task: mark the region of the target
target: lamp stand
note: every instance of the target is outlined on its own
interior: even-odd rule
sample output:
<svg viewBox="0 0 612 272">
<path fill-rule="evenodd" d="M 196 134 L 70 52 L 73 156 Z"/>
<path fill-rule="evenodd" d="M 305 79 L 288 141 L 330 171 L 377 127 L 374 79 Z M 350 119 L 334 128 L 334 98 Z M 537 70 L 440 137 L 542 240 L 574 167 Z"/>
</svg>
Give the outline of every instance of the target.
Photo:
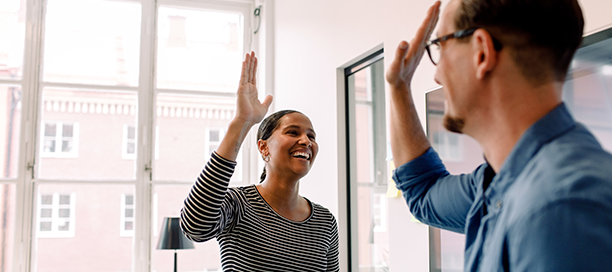
<svg viewBox="0 0 612 272">
<path fill-rule="evenodd" d="M 175 249 L 174 254 L 174 272 L 177 272 L 177 252 Z"/>
</svg>

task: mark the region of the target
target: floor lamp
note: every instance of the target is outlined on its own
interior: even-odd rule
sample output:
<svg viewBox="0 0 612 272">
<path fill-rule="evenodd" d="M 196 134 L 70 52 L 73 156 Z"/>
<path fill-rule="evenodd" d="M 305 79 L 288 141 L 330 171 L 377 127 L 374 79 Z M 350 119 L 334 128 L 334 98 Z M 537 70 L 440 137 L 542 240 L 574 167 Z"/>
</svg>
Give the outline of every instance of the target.
<svg viewBox="0 0 612 272">
<path fill-rule="evenodd" d="M 165 217 L 163 223 L 157 247 L 157 249 L 164 250 L 174 250 L 174 272 L 177 272 L 177 250 L 186 249 L 194 249 L 194 245 L 193 242 L 185 237 L 179 225 L 180 217 Z"/>
</svg>

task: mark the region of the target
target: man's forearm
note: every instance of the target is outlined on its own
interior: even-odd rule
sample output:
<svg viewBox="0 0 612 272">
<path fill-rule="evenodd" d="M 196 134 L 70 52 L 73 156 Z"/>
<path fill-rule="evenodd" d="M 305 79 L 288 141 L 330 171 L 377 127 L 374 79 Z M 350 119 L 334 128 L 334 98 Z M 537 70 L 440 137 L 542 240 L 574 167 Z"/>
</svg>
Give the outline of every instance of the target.
<svg viewBox="0 0 612 272">
<path fill-rule="evenodd" d="M 399 88 L 391 87 L 390 93 L 391 97 L 390 102 L 390 118 L 391 148 L 395 165 L 398 166 L 410 161 L 426 152 L 430 145 L 419 119 L 410 90 L 406 88 Z"/>
</svg>

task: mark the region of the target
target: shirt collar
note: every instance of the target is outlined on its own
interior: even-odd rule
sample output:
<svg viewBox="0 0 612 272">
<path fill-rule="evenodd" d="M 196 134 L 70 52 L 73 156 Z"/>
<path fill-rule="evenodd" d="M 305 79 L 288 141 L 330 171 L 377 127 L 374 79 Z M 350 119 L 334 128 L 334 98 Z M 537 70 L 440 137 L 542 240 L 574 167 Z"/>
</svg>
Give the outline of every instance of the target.
<svg viewBox="0 0 612 272">
<path fill-rule="evenodd" d="M 575 122 L 565 104 L 562 103 L 531 126 L 525 132 L 520 138 L 506 159 L 501 168 L 498 176 L 504 176 L 504 178 L 514 178 L 520 174 L 525 166 L 544 144 L 564 133 L 575 126 Z"/>
</svg>

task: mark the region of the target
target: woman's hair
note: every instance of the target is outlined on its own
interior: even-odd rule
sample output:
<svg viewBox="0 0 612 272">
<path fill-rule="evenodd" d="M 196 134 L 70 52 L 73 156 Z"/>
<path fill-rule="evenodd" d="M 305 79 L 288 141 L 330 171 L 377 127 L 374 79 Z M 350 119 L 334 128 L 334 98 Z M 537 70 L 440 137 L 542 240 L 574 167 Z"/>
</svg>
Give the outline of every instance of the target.
<svg viewBox="0 0 612 272">
<path fill-rule="evenodd" d="M 257 135 L 257 141 L 262 140 L 267 140 L 279 126 L 281 118 L 288 114 L 294 113 L 298 113 L 302 114 L 301 112 L 293 110 L 281 110 L 270 115 L 263 120 L 259 127 Z M 264 165 L 263 173 L 260 178 L 260 182 L 264 181 L 266 177 L 266 170 Z"/>
</svg>

